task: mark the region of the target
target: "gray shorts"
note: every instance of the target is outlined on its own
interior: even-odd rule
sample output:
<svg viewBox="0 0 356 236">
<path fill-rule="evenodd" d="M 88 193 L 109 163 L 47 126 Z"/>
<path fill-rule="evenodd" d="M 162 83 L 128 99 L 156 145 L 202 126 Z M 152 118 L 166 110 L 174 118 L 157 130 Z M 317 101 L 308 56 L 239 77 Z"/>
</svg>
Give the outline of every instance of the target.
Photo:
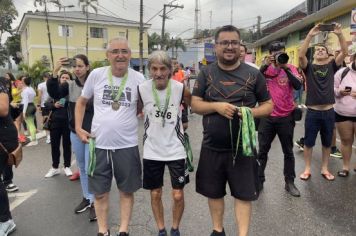
<svg viewBox="0 0 356 236">
<path fill-rule="evenodd" d="M 140 158 L 138 149 L 138 145 L 134 147 L 114 150 L 108 150 L 96 148 L 96 166 L 92 177 L 89 175 L 89 191 L 94 194 L 102 194 L 110 191 L 113 175 L 114 175 L 118 189 L 124 192 L 128 193 L 132 193 L 136 191 L 142 187 L 142 170 Z"/>
</svg>

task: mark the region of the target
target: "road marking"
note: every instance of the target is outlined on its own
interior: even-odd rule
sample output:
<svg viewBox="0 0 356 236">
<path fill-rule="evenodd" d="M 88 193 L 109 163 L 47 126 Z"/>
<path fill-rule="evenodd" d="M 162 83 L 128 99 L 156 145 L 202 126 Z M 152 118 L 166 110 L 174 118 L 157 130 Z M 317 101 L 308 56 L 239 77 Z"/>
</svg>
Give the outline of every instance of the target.
<svg viewBox="0 0 356 236">
<path fill-rule="evenodd" d="M 10 193 L 8 194 L 9 198 L 15 198 L 15 199 L 10 205 L 10 211 L 14 210 L 17 207 L 32 196 L 38 192 L 38 190 L 36 189 L 25 192 Z"/>
</svg>

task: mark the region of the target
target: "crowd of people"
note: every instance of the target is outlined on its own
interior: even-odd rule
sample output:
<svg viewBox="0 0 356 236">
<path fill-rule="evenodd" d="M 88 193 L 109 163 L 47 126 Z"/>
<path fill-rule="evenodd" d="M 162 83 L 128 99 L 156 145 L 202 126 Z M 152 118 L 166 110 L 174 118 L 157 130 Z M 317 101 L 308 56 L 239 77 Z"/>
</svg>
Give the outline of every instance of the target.
<svg viewBox="0 0 356 236">
<path fill-rule="evenodd" d="M 339 38 L 340 52 L 330 59 L 328 47 L 324 45 L 314 45 L 313 61 L 308 61 L 306 53 L 312 38 L 320 32 L 318 23 L 308 34 L 301 47 L 299 54 L 300 68 L 288 63 L 284 42 L 271 42 L 268 56 L 261 67 L 245 62 L 246 46 L 240 43 L 240 31 L 231 25 L 221 27 L 215 34 L 215 50 L 217 61 L 202 68 L 195 82 L 192 93 L 187 85 L 189 73 L 184 73 L 183 65 L 163 51 L 155 51 L 149 55 L 147 67 L 150 79 L 146 80 L 142 74 L 130 68 L 131 50 L 127 39 L 114 38 L 109 41 L 106 53 L 109 65 L 91 70 L 89 60 L 85 55 L 79 54 L 73 57 L 72 71 L 67 70 L 70 58 L 63 57 L 57 61 L 52 72 L 43 74 L 43 82 L 38 85 L 37 93 L 31 86 L 31 78 L 21 75 L 17 80 L 10 72 L 0 79 L 0 141 L 10 153 L 21 143 L 28 146 L 37 145 L 36 111 L 41 111 L 43 123 L 46 128 L 46 142 L 51 145 L 52 165 L 44 177 L 50 178 L 60 174 L 60 144 L 62 139 L 63 160 L 63 171 L 67 177 L 74 176 L 71 169 L 72 150 L 74 152 L 80 177 L 82 200 L 74 210 L 77 215 L 89 209 L 89 221 L 97 221 L 99 236 L 111 236 L 109 221 L 109 197 L 113 177 L 119 192 L 120 217 L 118 236 L 128 236 L 135 192 L 141 188 L 149 190 L 152 210 L 159 236 L 168 235 L 162 198 L 165 165 L 168 169 L 171 181 L 172 211 L 172 224 L 169 230 L 171 236 L 180 236 L 179 229 L 185 206 L 184 199 L 184 186 L 189 183 L 186 148 L 185 131 L 188 127 L 188 110 L 203 116 L 203 137 L 196 177 L 196 191 L 207 198 L 212 222 L 212 236 L 224 236 L 224 199 L 228 183 L 234 201 L 235 217 L 239 236 L 248 235 L 251 218 L 252 204 L 263 190 L 269 151 L 277 134 L 285 157 L 283 171 L 286 191 L 294 197 L 302 196 L 294 183 L 296 177 L 293 144 L 295 122 L 299 119 L 300 92 L 306 83 L 306 110 L 304 144 L 305 169 L 298 177 L 306 182 L 311 176 L 311 157 L 317 134 L 321 133 L 322 157 L 321 175 L 330 182 L 336 177 L 327 169 L 335 126 L 341 139 L 342 169 L 337 173 L 341 178 L 349 175 L 353 143 L 356 131 L 356 109 L 355 105 L 356 91 L 356 57 L 354 51 L 350 67 L 342 67 L 348 50 L 339 23 L 332 32 Z M 11 216 L 7 192 L 17 191 L 18 187 L 12 181 L 13 176 L 12 167 L 8 165 L 6 150 L 0 149 L 0 236 L 7 235 L 14 231 L 16 226 Z M 144 128 L 142 161 L 138 149 L 138 125 L 140 116 L 143 120 Z M 24 138 L 24 127 L 29 132 L 30 140 Z"/>
</svg>

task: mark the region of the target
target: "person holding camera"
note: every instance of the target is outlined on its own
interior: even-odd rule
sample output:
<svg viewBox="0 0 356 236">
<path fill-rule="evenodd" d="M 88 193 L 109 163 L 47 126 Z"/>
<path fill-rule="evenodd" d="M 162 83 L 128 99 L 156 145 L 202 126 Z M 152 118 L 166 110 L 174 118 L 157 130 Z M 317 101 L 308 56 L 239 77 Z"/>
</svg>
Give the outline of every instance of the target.
<svg viewBox="0 0 356 236">
<path fill-rule="evenodd" d="M 68 103 L 66 98 L 55 99 L 49 98 L 44 104 L 44 108 L 50 112 L 48 117 L 49 121 L 50 138 L 52 161 L 52 167 L 45 176 L 45 178 L 49 178 L 54 176 L 60 174 L 59 166 L 60 160 L 60 149 L 61 137 L 62 139 L 62 143 L 64 162 L 64 171 L 66 176 L 71 176 L 72 172 L 70 168 L 71 164 L 71 152 L 70 132 L 68 124 L 68 113 L 67 111 Z M 65 83 L 72 78 L 71 74 L 65 71 L 60 74 L 60 79 L 59 83 Z"/>
<path fill-rule="evenodd" d="M 293 139 L 295 123 L 293 112 L 295 108 L 294 97 L 294 89 L 299 90 L 302 86 L 302 79 L 295 66 L 288 64 L 289 57 L 285 52 L 285 44 L 277 41 L 271 43 L 269 50 L 269 56 L 264 66 L 262 66 L 260 70 L 266 78 L 267 87 L 274 104 L 273 112 L 267 117 L 260 118 L 260 121 L 258 129 L 258 136 L 259 146 L 258 159 L 260 163 L 259 170 L 260 190 L 262 190 L 265 179 L 265 170 L 267 163 L 269 150 L 276 135 L 278 135 L 284 155 L 284 166 L 285 190 L 295 197 L 299 197 L 300 193 L 294 183 L 295 176 L 295 159 L 293 151 Z"/>
<path fill-rule="evenodd" d="M 335 114 L 335 118 L 336 126 L 338 130 L 341 141 L 341 146 L 340 146 L 343 159 L 343 166 L 341 171 L 338 171 L 338 176 L 343 177 L 347 177 L 349 174 L 350 165 L 350 161 L 352 153 L 352 147 L 356 133 L 356 65 L 356 52 L 353 52 L 351 59 L 352 62 L 350 66 L 339 70 L 335 75 L 334 79 L 335 105 L 334 104 Z"/>
<path fill-rule="evenodd" d="M 6 86 L 6 80 L 4 77 L 0 77 L 0 142 L 7 150 L 10 153 L 15 150 L 18 146 L 18 137 L 17 130 L 11 117 L 10 106 L 10 99 L 11 93 Z M 11 215 L 9 201 L 5 186 L 3 182 L 0 178 L 0 235 L 8 235 L 16 229 L 16 225 L 13 220 Z M 4 149 L 0 148 L 0 177 L 2 175 L 4 168 L 8 166 L 8 155 Z"/>
<path fill-rule="evenodd" d="M 303 70 L 306 76 L 306 83 L 307 87 L 306 100 L 307 111 L 305 121 L 304 156 L 305 164 L 305 168 L 299 179 L 308 180 L 311 176 L 311 160 L 313 149 L 317 135 L 320 131 L 322 146 L 322 161 L 321 174 L 326 180 L 331 181 L 336 178 L 328 171 L 328 164 L 330 155 L 335 118 L 335 114 L 333 106 L 335 102 L 334 87 L 334 74 L 341 66 L 347 54 L 347 48 L 345 39 L 342 33 L 341 24 L 334 23 L 332 32 L 338 37 L 341 49 L 341 51 L 334 60 L 329 60 L 328 49 L 324 44 L 318 44 L 314 46 L 314 59 L 312 63 L 308 61 L 306 54 L 312 38 L 326 29 L 320 24 L 315 25 L 309 32 L 302 45 L 299 52 L 299 58 L 300 66 Z"/>
<path fill-rule="evenodd" d="M 67 96 L 68 116 L 69 128 L 71 132 L 70 135 L 71 144 L 76 157 L 76 161 L 80 172 L 80 179 L 83 198 L 81 202 L 75 207 L 74 212 L 77 214 L 84 212 L 89 208 L 89 221 L 96 221 L 96 215 L 94 205 L 94 195 L 88 191 L 88 177 L 87 173 L 89 164 L 89 145 L 82 142 L 77 135 L 75 131 L 75 113 L 74 111 L 77 99 L 80 97 L 83 87 L 90 72 L 89 60 L 84 54 L 79 54 L 71 58 L 62 58 L 58 60 L 55 66 L 52 77 L 47 82 L 47 90 L 50 96 L 55 99 L 59 99 Z M 94 110 L 92 100 L 90 100 L 85 108 L 83 125 L 82 126 L 85 131 L 90 132 L 92 120 L 94 114 Z M 65 83 L 58 83 L 58 73 L 62 67 L 68 68 L 72 67 L 75 76 L 74 80 L 70 80 Z"/>
</svg>

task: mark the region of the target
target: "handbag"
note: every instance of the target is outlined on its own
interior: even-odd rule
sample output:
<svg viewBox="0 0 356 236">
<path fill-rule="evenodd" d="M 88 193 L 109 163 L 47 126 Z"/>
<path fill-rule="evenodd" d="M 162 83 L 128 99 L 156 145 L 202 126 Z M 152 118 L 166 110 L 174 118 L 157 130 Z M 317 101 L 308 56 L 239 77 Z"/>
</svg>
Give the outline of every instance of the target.
<svg viewBox="0 0 356 236">
<path fill-rule="evenodd" d="M 292 114 L 294 121 L 300 121 L 302 118 L 302 109 L 297 107 L 293 110 Z"/>
<path fill-rule="evenodd" d="M 51 122 L 51 118 L 52 112 L 51 110 L 48 116 L 45 116 L 43 123 L 43 129 L 46 130 L 50 130 Z"/>
<path fill-rule="evenodd" d="M 8 156 L 8 161 L 7 159 L 8 165 L 13 165 L 17 168 L 21 162 L 23 158 L 22 146 L 20 143 L 18 146 L 13 152 L 9 153 L 2 143 L 0 141 L 0 146 L 5 152 Z"/>
</svg>

